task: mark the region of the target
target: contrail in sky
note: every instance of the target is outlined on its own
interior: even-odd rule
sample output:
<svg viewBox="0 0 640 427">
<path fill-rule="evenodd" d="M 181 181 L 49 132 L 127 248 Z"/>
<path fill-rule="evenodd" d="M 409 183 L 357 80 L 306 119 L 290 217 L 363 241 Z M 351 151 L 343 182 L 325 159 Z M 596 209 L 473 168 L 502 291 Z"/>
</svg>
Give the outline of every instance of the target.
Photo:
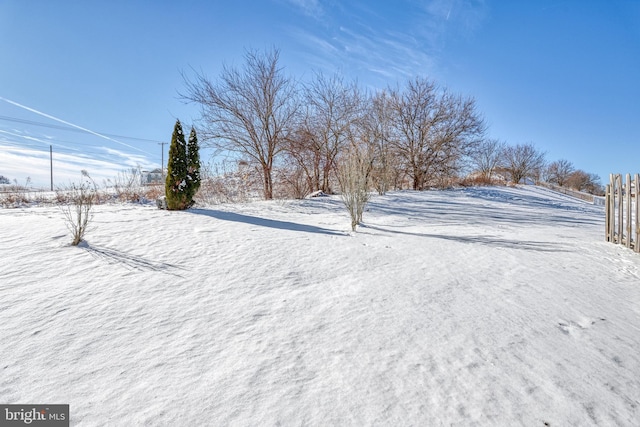
<svg viewBox="0 0 640 427">
<path fill-rule="evenodd" d="M 42 116 L 64 124 L 83 131 L 113 142 L 147 154 L 147 152 L 136 147 L 119 141 L 109 137 L 88 129 L 82 127 L 47 114 L 5 98 L 0 96 L 0 100 L 1 100 L 18 107 Z"/>
</svg>

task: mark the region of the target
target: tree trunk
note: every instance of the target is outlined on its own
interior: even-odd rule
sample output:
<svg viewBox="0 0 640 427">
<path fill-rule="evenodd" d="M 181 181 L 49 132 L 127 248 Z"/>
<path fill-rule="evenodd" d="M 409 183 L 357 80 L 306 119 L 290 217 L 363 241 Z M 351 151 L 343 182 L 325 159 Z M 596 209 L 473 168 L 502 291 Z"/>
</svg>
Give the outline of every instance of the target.
<svg viewBox="0 0 640 427">
<path fill-rule="evenodd" d="M 416 190 L 422 190 L 424 182 L 423 181 L 423 177 L 421 172 L 418 168 L 414 168 L 413 175 L 413 189 Z"/>
<path fill-rule="evenodd" d="M 269 200 L 273 199 L 273 184 L 271 172 L 271 168 L 267 165 L 263 165 L 263 176 L 264 180 L 263 187 L 264 185 L 263 191 L 265 200 Z"/>
</svg>

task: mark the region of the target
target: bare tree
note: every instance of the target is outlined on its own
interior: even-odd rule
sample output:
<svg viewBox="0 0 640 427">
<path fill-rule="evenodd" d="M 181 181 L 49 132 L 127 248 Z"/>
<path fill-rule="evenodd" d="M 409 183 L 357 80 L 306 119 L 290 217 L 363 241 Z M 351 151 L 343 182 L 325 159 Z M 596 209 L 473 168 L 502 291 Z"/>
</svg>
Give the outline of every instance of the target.
<svg viewBox="0 0 640 427">
<path fill-rule="evenodd" d="M 413 178 L 413 189 L 421 189 L 424 183 L 425 173 L 424 168 L 428 163 L 432 154 L 430 148 L 430 133 L 435 124 L 439 120 L 437 104 L 437 88 L 434 82 L 423 79 L 417 79 L 413 81 L 408 81 L 406 91 L 402 92 L 399 88 L 390 91 L 390 99 L 391 121 L 393 129 L 392 142 L 394 149 L 404 162 L 408 174 Z"/>
<path fill-rule="evenodd" d="M 284 75 L 283 69 L 279 65 L 279 50 L 273 49 L 263 54 L 256 51 L 247 51 L 245 55 L 245 66 L 241 69 L 224 66 L 218 82 L 213 82 L 202 74 L 197 74 L 193 80 L 185 77 L 186 93 L 181 96 L 184 100 L 199 104 L 201 108 L 201 116 L 204 126 L 203 137 L 214 147 L 224 151 L 237 153 L 255 160 L 261 167 L 263 178 L 263 191 L 265 199 L 273 199 L 273 167 L 277 157 L 285 147 L 285 143 L 294 123 L 299 104 L 297 99 L 296 86 L 292 80 Z"/>
<path fill-rule="evenodd" d="M 407 172 L 413 181 L 413 188 L 417 190 L 422 189 L 432 180 L 456 173 L 462 166 L 462 158 L 470 153 L 471 148 L 478 143 L 485 129 L 485 124 L 476 110 L 475 100 L 454 95 L 437 87 L 435 83 L 424 78 L 417 78 L 408 82 L 404 91 L 390 90 L 390 101 L 391 121 L 393 129 L 392 142 L 394 148 L 405 164 Z"/>
<path fill-rule="evenodd" d="M 600 177 L 596 174 L 586 172 L 582 170 L 575 170 L 568 176 L 565 182 L 566 186 L 578 191 L 583 191 L 587 192 L 591 194 L 598 194 L 602 192 L 602 186 L 600 183 Z"/>
<path fill-rule="evenodd" d="M 545 153 L 540 151 L 531 143 L 526 144 L 520 144 L 513 146 L 508 146 L 503 150 L 502 157 L 502 168 L 510 175 L 511 181 L 516 185 L 526 178 L 535 178 L 545 166 Z"/>
<path fill-rule="evenodd" d="M 491 181 L 494 172 L 499 165 L 503 151 L 507 147 L 505 143 L 496 139 L 488 139 L 481 142 L 477 147 L 470 155 L 470 159 L 475 171 L 479 173 L 482 179 L 486 181 Z"/>
<path fill-rule="evenodd" d="M 305 110 L 296 132 L 292 136 L 288 149 L 290 156 L 296 160 L 302 169 L 307 175 L 312 191 L 321 190 L 327 193 L 332 192 L 331 185 L 331 176 L 336 166 L 336 159 L 340 153 L 347 145 L 348 135 L 358 116 L 361 103 L 361 96 L 358 88 L 355 83 L 345 83 L 342 77 L 336 74 L 329 77 L 322 74 L 316 74 L 314 80 L 305 86 L 304 97 Z"/>
<path fill-rule="evenodd" d="M 575 170 L 574 165 L 569 161 L 564 159 L 560 159 L 562 160 L 555 161 L 548 165 L 545 172 L 546 180 L 551 183 L 556 184 L 560 186 L 564 186 L 568 178 Z"/>
<path fill-rule="evenodd" d="M 395 186 L 398 180 L 400 168 L 393 150 L 390 143 L 391 139 L 391 124 L 389 102 L 389 95 L 384 91 L 375 94 L 368 98 L 366 112 L 363 116 L 362 124 L 363 132 L 370 144 L 373 148 L 374 154 L 371 176 L 371 180 L 373 185 L 380 195 L 385 194 L 391 187 Z"/>
</svg>

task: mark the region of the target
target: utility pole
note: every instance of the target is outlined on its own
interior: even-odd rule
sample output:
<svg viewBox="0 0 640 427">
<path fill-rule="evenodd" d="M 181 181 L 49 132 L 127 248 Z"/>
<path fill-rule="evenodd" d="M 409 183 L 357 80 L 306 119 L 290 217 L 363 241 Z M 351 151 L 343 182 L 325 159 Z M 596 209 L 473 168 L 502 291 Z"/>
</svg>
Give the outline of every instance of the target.
<svg viewBox="0 0 640 427">
<path fill-rule="evenodd" d="M 161 145 L 161 167 L 162 177 L 163 183 L 165 179 L 164 172 L 164 145 L 165 145 L 169 144 L 165 142 L 161 142 L 157 144 L 160 145 Z"/>
<path fill-rule="evenodd" d="M 51 187 L 51 191 L 53 191 L 53 173 L 52 154 L 52 145 L 50 145 L 50 171 Z"/>
</svg>

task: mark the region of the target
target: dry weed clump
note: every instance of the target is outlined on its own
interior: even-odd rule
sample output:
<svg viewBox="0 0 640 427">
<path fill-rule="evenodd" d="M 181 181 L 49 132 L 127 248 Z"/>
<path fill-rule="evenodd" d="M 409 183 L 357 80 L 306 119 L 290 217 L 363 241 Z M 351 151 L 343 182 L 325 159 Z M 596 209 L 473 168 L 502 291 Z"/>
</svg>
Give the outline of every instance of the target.
<svg viewBox="0 0 640 427">
<path fill-rule="evenodd" d="M 165 195 L 165 189 L 163 185 L 158 184 L 154 184 L 154 185 L 145 186 L 143 189 L 144 198 L 148 199 L 149 200 L 155 200 Z"/>
<path fill-rule="evenodd" d="M 105 189 L 110 189 L 111 198 L 121 202 L 140 202 L 144 200 L 146 190 L 142 184 L 142 173 L 140 168 L 131 168 L 120 172 L 119 172 L 113 180 L 109 179 L 105 180 L 104 185 Z"/>
<path fill-rule="evenodd" d="M 494 178 L 490 178 L 485 176 L 479 175 L 471 176 L 463 178 L 465 179 L 460 180 L 459 185 L 464 187 L 483 186 L 504 186 L 505 184 L 504 180 Z"/>
<path fill-rule="evenodd" d="M 18 207 L 30 203 L 30 199 L 28 198 L 26 193 L 14 192 L 6 192 L 2 191 L 4 192 L 0 192 L 0 205 L 4 208 L 11 208 Z"/>
</svg>

